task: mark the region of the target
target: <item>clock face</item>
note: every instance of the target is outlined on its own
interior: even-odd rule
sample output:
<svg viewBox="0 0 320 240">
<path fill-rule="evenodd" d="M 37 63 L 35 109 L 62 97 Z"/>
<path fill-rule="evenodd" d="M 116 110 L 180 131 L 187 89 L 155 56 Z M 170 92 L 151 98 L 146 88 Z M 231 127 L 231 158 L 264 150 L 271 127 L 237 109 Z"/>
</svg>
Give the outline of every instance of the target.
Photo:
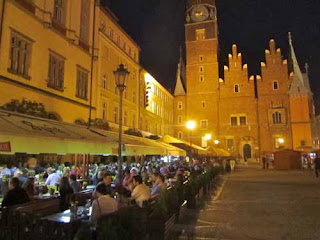
<svg viewBox="0 0 320 240">
<path fill-rule="evenodd" d="M 206 6 L 204 5 L 198 5 L 194 6 L 194 7 L 191 12 L 191 17 L 192 21 L 197 22 L 203 21 L 207 19 L 209 16 L 209 12 Z"/>
</svg>

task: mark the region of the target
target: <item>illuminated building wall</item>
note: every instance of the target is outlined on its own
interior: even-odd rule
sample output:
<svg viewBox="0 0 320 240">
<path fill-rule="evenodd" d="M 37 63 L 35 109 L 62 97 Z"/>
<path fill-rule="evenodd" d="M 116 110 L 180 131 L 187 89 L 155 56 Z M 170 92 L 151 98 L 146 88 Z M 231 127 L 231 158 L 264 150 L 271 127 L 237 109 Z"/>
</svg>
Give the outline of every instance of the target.
<svg viewBox="0 0 320 240">
<path fill-rule="evenodd" d="M 3 25 L 1 36 L 0 63 L 0 106 L 4 105 L 14 99 L 20 100 L 24 99 L 44 104 L 51 117 L 60 120 L 68 122 L 83 121 L 88 121 L 90 92 L 89 88 L 91 65 L 91 41 L 93 17 L 93 0 L 75 1 L 62 1 L 60 5 L 50 1 L 41 0 L 33 1 L 17 1 L 13 0 L 5 2 Z M 96 102 L 93 100 L 93 118 L 95 114 Z"/>
</svg>

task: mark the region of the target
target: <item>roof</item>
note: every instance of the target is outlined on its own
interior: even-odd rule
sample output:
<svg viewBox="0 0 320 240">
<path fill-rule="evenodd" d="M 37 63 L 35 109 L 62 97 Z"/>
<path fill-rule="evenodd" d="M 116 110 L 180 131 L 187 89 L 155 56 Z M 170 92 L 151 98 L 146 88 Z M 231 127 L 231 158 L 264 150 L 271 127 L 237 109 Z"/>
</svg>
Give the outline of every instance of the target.
<svg viewBox="0 0 320 240">
<path fill-rule="evenodd" d="M 180 57 L 177 70 L 176 80 L 176 84 L 174 92 L 174 96 L 182 96 L 186 95 L 185 82 L 186 71 L 185 70 L 185 65 L 182 58 L 182 51 L 180 47 Z"/>
<path fill-rule="evenodd" d="M 294 49 L 292 41 L 291 33 L 289 33 L 289 43 L 290 53 L 289 51 L 290 58 L 289 56 L 290 65 L 294 74 L 293 76 L 293 80 L 290 86 L 289 92 L 290 94 L 299 93 L 310 93 L 310 89 L 308 76 L 303 76 L 303 75 L 299 66 L 298 62 Z"/>
</svg>

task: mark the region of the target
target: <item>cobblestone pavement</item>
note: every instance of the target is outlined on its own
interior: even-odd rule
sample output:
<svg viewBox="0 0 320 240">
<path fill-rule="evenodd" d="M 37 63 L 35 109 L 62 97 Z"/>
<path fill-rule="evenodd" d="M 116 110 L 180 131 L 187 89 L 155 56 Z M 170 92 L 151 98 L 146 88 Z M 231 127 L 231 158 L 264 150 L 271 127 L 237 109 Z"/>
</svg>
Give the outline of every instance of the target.
<svg viewBox="0 0 320 240">
<path fill-rule="evenodd" d="M 178 229 L 183 232 L 178 239 L 245 240 L 320 240 L 320 181 L 315 178 L 313 172 L 309 171 L 286 171 L 264 170 L 258 165 L 239 165 L 235 172 L 229 175 L 224 175 L 225 183 L 220 194 L 215 197 L 209 197 L 205 201 L 203 207 L 198 210 L 189 210 L 180 224 L 176 225 L 176 230 Z"/>
</svg>

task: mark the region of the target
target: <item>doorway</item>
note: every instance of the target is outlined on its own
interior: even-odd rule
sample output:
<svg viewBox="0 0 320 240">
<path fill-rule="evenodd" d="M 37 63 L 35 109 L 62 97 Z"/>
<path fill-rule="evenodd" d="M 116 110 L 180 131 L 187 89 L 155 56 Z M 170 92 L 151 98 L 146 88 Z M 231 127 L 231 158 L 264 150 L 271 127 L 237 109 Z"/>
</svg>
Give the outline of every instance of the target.
<svg viewBox="0 0 320 240">
<path fill-rule="evenodd" d="M 243 147 L 243 154 L 244 158 L 249 159 L 252 157 L 251 152 L 251 146 L 249 144 L 245 144 Z"/>
</svg>

